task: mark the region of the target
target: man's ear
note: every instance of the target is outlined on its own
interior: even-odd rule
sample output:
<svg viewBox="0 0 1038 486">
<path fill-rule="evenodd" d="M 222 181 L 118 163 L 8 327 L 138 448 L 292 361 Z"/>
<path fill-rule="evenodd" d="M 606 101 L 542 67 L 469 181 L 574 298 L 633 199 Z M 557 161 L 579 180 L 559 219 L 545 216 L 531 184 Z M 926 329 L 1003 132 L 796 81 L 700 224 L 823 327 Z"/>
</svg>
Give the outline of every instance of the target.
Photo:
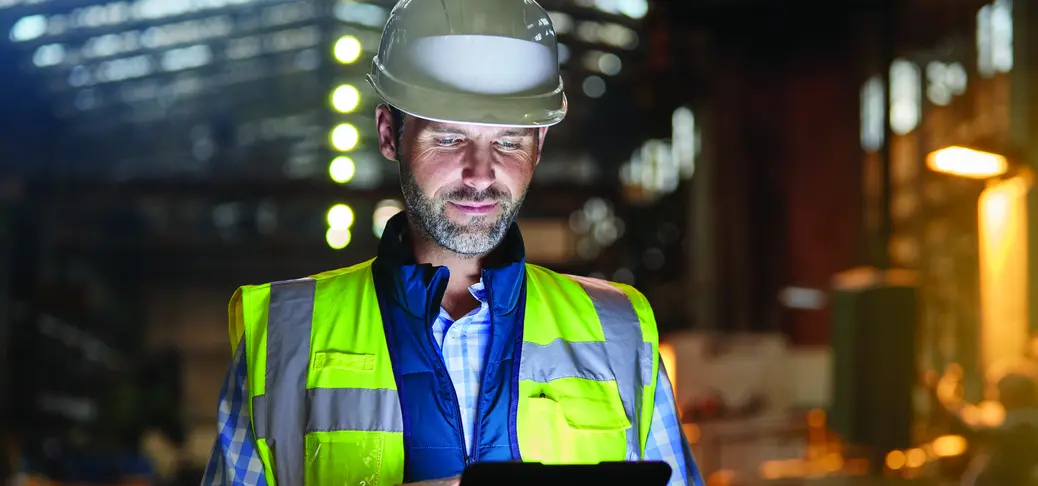
<svg viewBox="0 0 1038 486">
<path fill-rule="evenodd" d="M 388 160 L 397 161 L 397 157 L 398 149 L 397 144 L 398 138 L 395 132 L 395 126 L 392 114 L 390 108 L 385 104 L 380 104 L 376 109 L 376 123 L 378 135 L 379 152 Z"/>
<path fill-rule="evenodd" d="M 537 132 L 537 143 L 538 141 L 536 156 L 535 165 L 540 163 L 544 143 L 549 127 L 540 127 L 535 129 Z"/>
</svg>

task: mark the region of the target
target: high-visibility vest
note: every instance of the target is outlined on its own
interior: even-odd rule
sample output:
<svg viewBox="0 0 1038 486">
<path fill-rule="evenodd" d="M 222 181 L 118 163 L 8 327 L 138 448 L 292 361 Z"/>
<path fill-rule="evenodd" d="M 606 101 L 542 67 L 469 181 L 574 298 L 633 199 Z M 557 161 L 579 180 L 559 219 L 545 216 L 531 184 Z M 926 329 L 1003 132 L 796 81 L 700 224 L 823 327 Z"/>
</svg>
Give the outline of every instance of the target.
<svg viewBox="0 0 1038 486">
<path fill-rule="evenodd" d="M 232 343 L 244 333 L 252 422 L 268 484 L 291 486 L 330 484 L 396 485 L 403 481 L 405 460 L 404 421 L 372 271 L 372 261 L 302 279 L 239 288 L 229 306 Z M 562 275 L 527 263 L 525 313 L 518 373 L 518 400 L 515 427 L 521 461 L 580 464 L 639 459 L 643 455 L 652 416 L 658 366 L 658 335 L 651 308 L 643 295 L 631 287 L 594 279 Z"/>
</svg>

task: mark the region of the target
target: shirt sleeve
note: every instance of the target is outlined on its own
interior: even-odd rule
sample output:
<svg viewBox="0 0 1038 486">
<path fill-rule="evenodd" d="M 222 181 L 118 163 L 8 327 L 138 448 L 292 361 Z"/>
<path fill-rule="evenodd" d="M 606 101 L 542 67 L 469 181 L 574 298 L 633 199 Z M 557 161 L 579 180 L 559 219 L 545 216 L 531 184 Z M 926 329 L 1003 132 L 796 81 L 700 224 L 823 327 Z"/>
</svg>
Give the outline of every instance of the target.
<svg viewBox="0 0 1038 486">
<path fill-rule="evenodd" d="M 247 387 L 247 365 L 244 352 L 244 340 L 240 340 L 228 371 L 220 396 L 218 408 L 217 435 L 207 467 L 201 483 L 202 486 L 267 486 L 261 459 L 258 452 L 250 416 Z"/>
<path fill-rule="evenodd" d="M 644 459 L 668 462 L 672 469 L 672 476 L 668 486 L 704 486 L 700 472 L 693 456 L 680 421 L 672 388 L 662 360 L 659 365 L 658 383 L 656 389 L 654 402 L 655 404 Z"/>
</svg>

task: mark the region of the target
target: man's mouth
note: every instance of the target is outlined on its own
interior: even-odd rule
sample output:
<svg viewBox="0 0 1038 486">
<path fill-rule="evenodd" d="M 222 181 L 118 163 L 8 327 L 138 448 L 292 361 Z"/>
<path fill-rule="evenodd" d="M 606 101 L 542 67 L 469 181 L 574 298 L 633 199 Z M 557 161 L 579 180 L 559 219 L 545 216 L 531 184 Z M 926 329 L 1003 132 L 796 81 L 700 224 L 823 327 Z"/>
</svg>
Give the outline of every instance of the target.
<svg viewBox="0 0 1038 486">
<path fill-rule="evenodd" d="M 450 204 L 463 213 L 474 215 L 484 215 L 493 211 L 498 205 L 498 203 L 494 201 L 473 202 L 469 201 L 451 201 Z"/>
</svg>

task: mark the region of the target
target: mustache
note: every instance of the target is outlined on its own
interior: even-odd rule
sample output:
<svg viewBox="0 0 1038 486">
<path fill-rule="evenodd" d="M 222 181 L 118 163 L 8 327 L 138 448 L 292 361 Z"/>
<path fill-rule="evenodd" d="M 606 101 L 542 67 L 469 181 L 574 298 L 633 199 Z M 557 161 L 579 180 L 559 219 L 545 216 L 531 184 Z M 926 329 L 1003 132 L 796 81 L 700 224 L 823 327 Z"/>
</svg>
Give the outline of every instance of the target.
<svg viewBox="0 0 1038 486">
<path fill-rule="evenodd" d="M 447 200 L 458 200 L 474 202 L 493 201 L 506 200 L 507 196 L 504 191 L 492 187 L 482 191 L 478 191 L 470 187 L 463 187 L 449 191 L 443 198 Z"/>
</svg>

